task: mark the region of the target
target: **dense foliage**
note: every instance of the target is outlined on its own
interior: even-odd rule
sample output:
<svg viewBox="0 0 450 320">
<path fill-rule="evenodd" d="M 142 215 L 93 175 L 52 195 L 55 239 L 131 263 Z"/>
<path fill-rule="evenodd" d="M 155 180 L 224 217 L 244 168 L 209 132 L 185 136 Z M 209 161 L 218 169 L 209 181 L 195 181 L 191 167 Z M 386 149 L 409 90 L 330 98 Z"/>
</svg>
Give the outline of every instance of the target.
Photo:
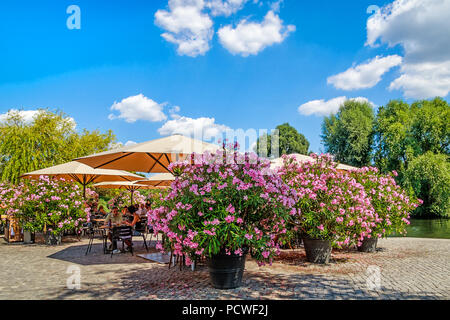
<svg viewBox="0 0 450 320">
<path fill-rule="evenodd" d="M 131 191 L 120 191 L 118 194 L 111 198 L 108 202 L 108 208 L 110 209 L 114 207 L 116 207 L 120 209 L 124 207 L 127 207 L 131 205 Z M 137 190 L 133 192 L 133 204 L 144 204 L 146 201 L 146 196 L 145 196 L 138 191 Z"/>
<path fill-rule="evenodd" d="M 272 156 L 280 156 L 283 154 L 290 154 L 294 153 L 307 154 L 310 145 L 309 141 L 305 138 L 303 134 L 299 133 L 295 128 L 286 123 L 283 124 L 278 126 L 277 125 L 276 129 L 279 133 L 267 134 L 262 136 L 258 138 L 257 143 L 255 149 L 258 155 L 263 156 L 271 157 Z M 272 154 L 272 149 L 279 151 L 277 154 Z"/>
<path fill-rule="evenodd" d="M 279 244 L 276 237 L 286 232 L 285 223 L 290 213 L 295 215 L 296 211 L 293 207 L 295 200 L 294 194 L 278 175 L 271 173 L 269 161 L 260 159 L 254 154 L 241 154 L 218 151 L 214 154 L 206 153 L 202 155 L 196 155 L 194 164 L 187 162 L 172 163 L 169 168 L 178 176 L 172 184 L 172 190 L 165 198 L 162 206 L 152 211 L 150 221 L 155 231 L 163 234 L 165 240 L 157 245 L 159 249 L 173 251 L 174 255 L 185 256 L 188 266 L 195 257 L 208 256 L 221 253 L 242 255 L 249 247 L 252 254 L 260 263 L 271 262 L 273 256 L 279 253 Z"/>
<path fill-rule="evenodd" d="M 374 167 L 365 167 L 351 172 L 352 177 L 363 186 L 369 198 L 374 211 L 374 215 L 375 223 L 372 227 L 372 235 L 380 238 L 385 237 L 393 233 L 400 234 L 405 234 L 407 225 L 409 225 L 410 213 L 424 201 L 414 199 L 407 196 L 406 192 L 397 184 L 394 178 L 398 173 L 395 171 L 388 175 L 380 173 L 378 169 Z"/>
<path fill-rule="evenodd" d="M 373 140 L 373 130 L 374 114 L 372 106 L 367 102 L 361 102 L 353 100 L 347 100 L 340 108 L 337 114 L 333 114 L 328 117 L 325 117 L 322 126 L 322 133 L 321 137 L 325 147 L 325 151 L 334 155 L 336 160 L 343 163 L 359 167 L 370 164 Z"/>
<path fill-rule="evenodd" d="M 341 172 L 336 169 L 337 164 L 333 163 L 329 155 L 323 155 L 319 156 L 312 154 L 316 161 L 298 163 L 295 157 L 283 155 L 283 166 L 279 169 L 279 173 L 284 181 L 292 188 L 297 191 L 298 200 L 296 204 L 299 214 L 292 216 L 290 220 L 289 232 L 293 233 L 298 237 L 331 241 L 332 245 L 339 247 L 343 245 L 361 244 L 362 239 L 371 236 L 372 230 L 376 223 L 373 208 L 363 186 L 357 182 L 345 172 Z"/>
<path fill-rule="evenodd" d="M 337 115 L 326 117 L 322 125 L 322 139 L 327 151 L 335 155 L 335 159 L 341 162 L 361 166 L 373 164 L 385 174 L 394 170 L 399 173 L 395 181 L 415 196 L 424 199 L 426 204 L 415 211 L 413 215 L 423 217 L 445 216 L 449 213 L 444 200 L 445 190 L 450 188 L 448 180 L 444 179 L 437 169 L 435 164 L 423 161 L 421 166 L 415 165 L 415 174 L 411 175 L 410 164 L 416 162 L 416 158 L 427 153 L 429 158 L 431 154 L 450 156 L 450 106 L 446 101 L 440 98 L 429 100 L 420 100 L 409 104 L 401 100 L 392 100 L 385 105 L 379 107 L 375 119 L 369 106 L 352 101 L 347 101 L 341 107 Z M 427 191 L 424 183 L 412 183 L 410 178 L 415 175 L 417 178 L 424 176 L 431 181 L 438 181 L 439 185 L 433 190 Z M 444 191 L 437 195 L 437 187 Z M 441 161 L 445 158 L 437 156 Z M 406 182 L 406 173 L 409 177 Z M 444 168 L 447 164 L 441 164 Z"/>
<path fill-rule="evenodd" d="M 44 232 L 48 231 L 60 235 L 63 231 L 72 230 L 78 231 L 87 218 L 89 212 L 85 208 L 82 192 L 78 185 L 61 180 L 52 180 L 45 176 L 41 176 L 39 180 L 22 182 L 17 185 L 13 185 L 9 183 L 4 183 L 0 184 L 0 206 L 5 214 L 18 218 L 19 222 L 24 230 L 36 232 Z"/>
<path fill-rule="evenodd" d="M 288 227 L 288 234 L 292 238 L 300 237 L 314 239 L 329 240 L 335 246 L 339 247 L 353 245 L 361 245 L 364 239 L 374 237 L 382 238 L 392 233 L 405 234 L 405 228 L 409 223 L 410 212 L 418 206 L 418 201 L 412 200 L 405 193 L 396 183 L 392 176 L 380 174 L 376 168 L 367 167 L 351 172 L 339 171 L 329 155 L 318 156 L 313 154 L 314 162 L 297 162 L 295 157 L 283 156 L 283 166 L 279 169 L 279 173 L 283 179 L 289 186 L 297 191 L 298 201 L 296 205 L 299 213 L 290 217 Z"/>
<path fill-rule="evenodd" d="M 405 173 L 404 182 L 405 186 L 413 191 L 419 198 L 423 199 L 423 205 L 416 210 L 417 216 L 426 217 L 430 215 L 445 217 L 450 217 L 450 164 L 448 155 L 440 154 L 434 154 L 430 151 L 414 159 L 413 159 Z"/>
<path fill-rule="evenodd" d="M 110 144 L 114 142 L 115 138 L 111 131 L 104 133 L 84 130 L 81 134 L 76 131 L 74 120 L 62 113 L 53 113 L 47 110 L 41 110 L 35 116 L 31 122 L 27 122 L 18 112 L 9 112 L 5 121 L 0 122 L 0 180 L 16 183 L 21 174 L 70 161 L 74 158 L 106 150 Z"/>
</svg>

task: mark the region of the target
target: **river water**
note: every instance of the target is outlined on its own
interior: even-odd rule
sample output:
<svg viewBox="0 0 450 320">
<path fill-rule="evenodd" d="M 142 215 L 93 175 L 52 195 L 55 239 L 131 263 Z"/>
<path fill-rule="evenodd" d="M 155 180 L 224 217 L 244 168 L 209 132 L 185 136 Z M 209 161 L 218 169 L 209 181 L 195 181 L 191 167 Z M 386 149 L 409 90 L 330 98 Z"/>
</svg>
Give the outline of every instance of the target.
<svg viewBox="0 0 450 320">
<path fill-rule="evenodd" d="M 439 238 L 450 239 L 450 219 L 410 219 L 411 224 L 407 226 L 407 233 L 406 237 L 429 238 Z M 395 234 L 391 236 L 396 236 Z"/>
</svg>

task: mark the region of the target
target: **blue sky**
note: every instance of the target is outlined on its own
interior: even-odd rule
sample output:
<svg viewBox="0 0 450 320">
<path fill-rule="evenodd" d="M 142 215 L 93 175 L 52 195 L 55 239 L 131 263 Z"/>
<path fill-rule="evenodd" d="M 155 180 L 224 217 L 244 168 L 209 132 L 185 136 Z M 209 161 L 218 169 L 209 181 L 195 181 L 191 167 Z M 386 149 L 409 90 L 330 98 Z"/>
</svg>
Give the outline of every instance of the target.
<svg viewBox="0 0 450 320">
<path fill-rule="evenodd" d="M 320 132 L 323 115 L 332 112 L 343 97 L 365 99 L 378 106 L 398 97 L 410 101 L 439 95 L 448 98 L 450 87 L 450 46 L 448 38 L 450 7 L 444 0 L 408 0 L 409 8 L 399 2 L 371 0 L 339 1 L 274 1 L 234 0 L 235 8 L 221 0 L 173 0 L 170 7 L 166 1 L 37 1 L 19 1 L 0 3 L 0 115 L 11 109 L 35 110 L 45 108 L 62 110 L 75 119 L 78 128 L 113 130 L 120 142 L 152 140 L 180 128 L 186 133 L 191 123 L 214 133 L 224 129 L 271 129 L 287 121 L 311 141 L 311 151 L 322 152 Z M 80 29 L 68 29 L 66 22 L 71 15 L 65 12 L 70 4 L 80 7 Z M 373 16 L 369 27 L 367 10 L 372 4 L 381 8 L 392 3 Z M 116 102 L 116 110 L 110 110 Z"/>
</svg>

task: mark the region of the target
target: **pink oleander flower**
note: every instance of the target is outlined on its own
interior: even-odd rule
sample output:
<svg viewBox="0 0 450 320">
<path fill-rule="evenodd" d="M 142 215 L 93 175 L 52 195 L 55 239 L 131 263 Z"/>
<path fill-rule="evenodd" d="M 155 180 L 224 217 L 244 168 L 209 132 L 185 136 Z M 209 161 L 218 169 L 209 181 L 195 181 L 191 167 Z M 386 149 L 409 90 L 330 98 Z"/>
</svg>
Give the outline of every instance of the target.
<svg viewBox="0 0 450 320">
<path fill-rule="evenodd" d="M 235 217 L 230 215 L 229 214 L 226 218 L 225 216 L 225 221 L 228 223 L 232 223 L 235 219 Z"/>
</svg>

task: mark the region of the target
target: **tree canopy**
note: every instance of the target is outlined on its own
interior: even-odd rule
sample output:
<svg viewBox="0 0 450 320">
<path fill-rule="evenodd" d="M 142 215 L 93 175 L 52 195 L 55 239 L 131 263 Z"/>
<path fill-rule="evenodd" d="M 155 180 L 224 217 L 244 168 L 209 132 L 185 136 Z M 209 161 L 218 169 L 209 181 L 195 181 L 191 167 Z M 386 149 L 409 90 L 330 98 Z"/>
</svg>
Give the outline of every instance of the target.
<svg viewBox="0 0 450 320">
<path fill-rule="evenodd" d="M 424 201 L 422 205 L 416 209 L 415 215 L 423 217 L 432 216 L 450 217 L 450 167 L 449 156 L 442 154 L 435 154 L 429 151 L 413 159 L 405 173 L 404 184 L 412 192 Z"/>
<path fill-rule="evenodd" d="M 290 154 L 294 153 L 307 154 L 310 144 L 303 134 L 299 133 L 295 128 L 286 123 L 276 126 L 277 131 L 271 134 L 267 134 L 262 136 L 258 138 L 255 150 L 259 155 L 265 155 L 269 157 L 274 156 L 280 156 L 283 154 Z M 272 154 L 272 144 L 274 145 L 273 147 L 276 151 L 277 146 L 276 145 L 278 142 L 278 154 Z M 266 146 L 267 150 L 263 150 L 263 146 Z"/>
<path fill-rule="evenodd" d="M 361 102 L 353 100 L 347 100 L 341 105 L 337 114 L 325 117 L 322 126 L 322 134 L 321 136 L 326 152 L 333 154 L 336 161 L 359 167 L 370 164 L 373 139 L 373 132 L 374 112 L 372 106 L 367 102 Z"/>
<path fill-rule="evenodd" d="M 419 156 L 429 151 L 436 153 L 449 154 L 450 128 L 450 106 L 446 101 L 440 98 L 436 98 L 432 100 L 422 100 L 414 102 L 410 105 L 400 100 L 392 100 L 385 106 L 380 107 L 374 127 L 375 141 L 375 151 L 374 160 L 376 165 L 383 171 L 388 171 L 395 170 L 399 171 L 399 179 L 403 180 L 403 173 L 408 167 L 410 161 Z"/>
<path fill-rule="evenodd" d="M 72 118 L 60 112 L 54 113 L 42 108 L 33 118 L 32 122 L 27 122 L 17 110 L 8 112 L 6 119 L 0 123 L 0 174 L 1 180 L 6 181 L 16 182 L 21 174 L 70 161 L 74 158 L 106 150 L 110 144 L 115 142 L 115 137 L 111 130 L 102 133 L 97 130 L 92 131 L 84 130 L 79 134 L 76 130 L 76 125 Z"/>
</svg>

